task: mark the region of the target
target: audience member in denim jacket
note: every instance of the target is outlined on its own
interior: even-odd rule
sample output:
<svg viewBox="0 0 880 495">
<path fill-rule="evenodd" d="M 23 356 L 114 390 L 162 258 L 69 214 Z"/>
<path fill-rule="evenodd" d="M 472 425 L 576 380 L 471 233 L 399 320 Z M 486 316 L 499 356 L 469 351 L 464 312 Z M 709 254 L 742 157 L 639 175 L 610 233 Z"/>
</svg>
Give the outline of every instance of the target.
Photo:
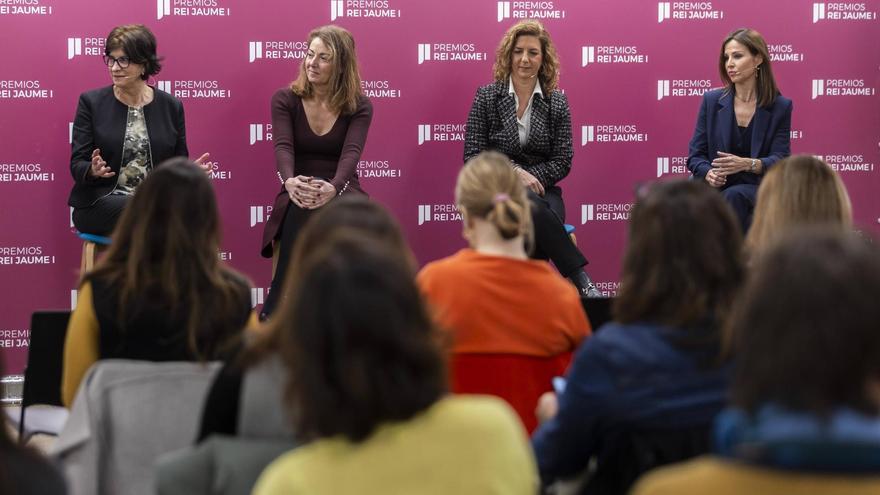
<svg viewBox="0 0 880 495">
<path fill-rule="evenodd" d="M 720 415 L 715 425 L 716 455 L 652 473 L 635 490 L 638 495 L 709 493 L 724 495 L 736 493 L 787 494 L 857 494 L 880 493 L 880 334 L 877 330 L 880 313 L 877 297 L 880 292 L 880 250 L 854 234 L 826 227 L 819 230 L 815 227 L 794 233 L 769 249 L 759 262 L 727 329 L 737 362 L 733 383 L 731 408 Z"/>
<path fill-rule="evenodd" d="M 620 293 L 614 305 L 614 322 L 604 326 L 578 350 L 568 377 L 567 387 L 557 401 L 554 395 L 542 397 L 537 415 L 547 420 L 532 437 L 542 480 L 545 484 L 574 476 L 585 470 L 592 456 L 598 456 L 598 470 L 603 469 L 603 457 L 620 431 L 707 427 L 724 404 L 729 370 L 720 364 L 720 333 L 717 322 L 724 317 L 742 278 L 741 237 L 732 211 L 722 198 L 700 182 L 677 181 L 654 184 L 635 205 L 631 218 Z"/>
</svg>

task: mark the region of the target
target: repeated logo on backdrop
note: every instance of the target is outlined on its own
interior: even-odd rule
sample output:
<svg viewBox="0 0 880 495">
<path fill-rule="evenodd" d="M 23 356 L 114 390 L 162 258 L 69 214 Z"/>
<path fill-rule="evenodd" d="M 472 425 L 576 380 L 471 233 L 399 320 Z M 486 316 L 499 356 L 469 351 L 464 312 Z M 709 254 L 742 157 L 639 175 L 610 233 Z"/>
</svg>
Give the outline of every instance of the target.
<svg viewBox="0 0 880 495">
<path fill-rule="evenodd" d="M 39 0 L 0 0 L 0 16 L 51 16 L 54 12 L 55 1 Z"/>
<path fill-rule="evenodd" d="M 223 0 L 156 0 L 157 13 L 156 20 L 161 20 L 165 18 L 173 16 L 190 17 L 227 17 L 231 15 L 231 9 L 224 6 L 228 3 Z"/>
<path fill-rule="evenodd" d="M 240 2 L 231 0 L 138 0 L 123 22 L 146 23 L 156 34 L 164 69 L 149 82 L 180 99 L 186 108 L 186 137 L 194 156 L 209 150 L 224 233 L 222 259 L 252 278 L 252 303 L 260 305 L 267 295 L 270 264 L 259 256 L 261 235 L 280 185 L 275 169 L 270 95 L 289 81 L 308 51 L 307 32 L 329 22 L 348 28 L 355 35 L 362 78 L 361 89 L 373 104 L 373 122 L 355 172 L 372 199 L 392 207 L 421 263 L 449 254 L 461 245 L 460 235 L 449 235 L 461 218 L 451 199 L 462 154 L 468 112 L 476 88 L 491 81 L 493 59 L 502 33 L 520 19 L 539 18 L 550 30 L 561 61 L 560 81 L 571 106 L 574 155 L 571 174 L 561 183 L 567 209 L 601 292 L 616 293 L 624 230 L 631 211 L 634 185 L 644 181 L 688 176 L 685 155 L 703 93 L 722 84 L 717 73 L 718 48 L 726 35 L 760 12 L 760 26 L 784 94 L 795 102 L 791 133 L 793 153 L 820 154 L 850 187 L 855 217 L 879 232 L 880 199 L 871 188 L 878 175 L 878 52 L 880 0 L 775 3 L 764 0 L 712 1 L 443 0 L 424 2 L 397 0 L 337 0 Z M 0 315 L 0 345 L 6 347 L 7 332 L 27 332 L 29 314 L 38 307 L 68 307 L 76 280 L 81 246 L 73 234 L 66 199 L 72 181 L 68 168 L 77 94 L 108 83 L 98 75 L 106 37 L 121 9 L 93 0 L 0 0 L 3 72 L 0 78 L 0 191 L 5 201 L 0 227 L 6 234 L 0 248 L 0 295 L 12 310 Z M 13 372 L 23 367 L 23 351 L 14 347 L 8 366 Z M 592 242 L 595 235 L 610 242 Z"/>
</svg>

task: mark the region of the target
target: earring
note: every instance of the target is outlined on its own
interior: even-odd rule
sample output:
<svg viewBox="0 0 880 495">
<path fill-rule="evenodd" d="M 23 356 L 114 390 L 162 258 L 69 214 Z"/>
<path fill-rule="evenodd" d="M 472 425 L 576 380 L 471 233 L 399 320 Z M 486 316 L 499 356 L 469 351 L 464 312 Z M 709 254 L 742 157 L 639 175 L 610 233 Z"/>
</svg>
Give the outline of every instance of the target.
<svg viewBox="0 0 880 495">
<path fill-rule="evenodd" d="M 756 66 L 755 71 L 755 77 L 758 78 L 760 74 L 760 66 Z"/>
</svg>

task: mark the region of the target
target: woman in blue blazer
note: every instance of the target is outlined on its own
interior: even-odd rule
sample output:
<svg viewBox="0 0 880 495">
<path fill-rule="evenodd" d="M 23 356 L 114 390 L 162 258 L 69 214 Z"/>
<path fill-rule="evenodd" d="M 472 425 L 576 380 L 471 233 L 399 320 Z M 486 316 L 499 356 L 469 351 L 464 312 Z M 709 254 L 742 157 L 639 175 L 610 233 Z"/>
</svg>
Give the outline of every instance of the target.
<svg viewBox="0 0 880 495">
<path fill-rule="evenodd" d="M 748 230 L 754 208 L 758 186 L 764 174 L 774 163 L 790 154 L 790 137 L 792 102 L 780 94 L 773 75 L 766 43 L 759 33 L 750 29 L 739 29 L 730 34 L 723 42 L 719 62 L 719 73 L 726 87 L 709 91 L 704 94 L 694 133 L 689 145 L 688 168 L 694 176 L 719 189 L 730 205 L 734 208 L 744 232 Z"/>
</svg>

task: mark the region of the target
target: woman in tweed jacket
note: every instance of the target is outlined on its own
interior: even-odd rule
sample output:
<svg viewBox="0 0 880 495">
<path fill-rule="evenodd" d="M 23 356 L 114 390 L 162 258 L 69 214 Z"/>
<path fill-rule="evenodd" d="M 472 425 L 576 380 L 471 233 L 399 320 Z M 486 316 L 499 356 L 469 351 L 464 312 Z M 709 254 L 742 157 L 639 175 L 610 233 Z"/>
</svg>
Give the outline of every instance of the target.
<svg viewBox="0 0 880 495">
<path fill-rule="evenodd" d="M 539 21 L 521 21 L 506 32 L 498 48 L 494 68 L 495 82 L 478 89 L 468 117 L 464 154 L 465 161 L 485 150 L 494 150 L 505 154 L 511 161 L 529 194 L 535 241 L 533 257 L 550 259 L 561 273 L 572 281 L 582 295 L 596 297 L 601 295 L 583 270 L 587 260 L 566 234 L 564 226 L 565 208 L 558 183 L 569 174 L 573 154 L 570 111 L 565 94 L 557 90 L 558 72 L 558 58 L 549 34 Z"/>
</svg>

